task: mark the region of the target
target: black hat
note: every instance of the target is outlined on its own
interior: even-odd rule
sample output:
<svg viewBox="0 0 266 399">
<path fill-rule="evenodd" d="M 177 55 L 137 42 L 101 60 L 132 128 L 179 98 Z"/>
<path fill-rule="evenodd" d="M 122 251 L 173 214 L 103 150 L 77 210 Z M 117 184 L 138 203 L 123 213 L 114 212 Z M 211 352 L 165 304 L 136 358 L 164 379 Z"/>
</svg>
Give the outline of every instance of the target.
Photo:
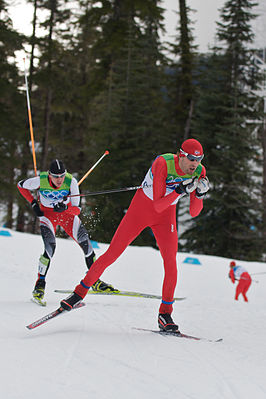
<svg viewBox="0 0 266 399">
<path fill-rule="evenodd" d="M 62 161 L 57 159 L 56 159 L 52 161 L 49 168 L 49 173 L 53 175 L 62 175 L 66 173 L 66 170 L 64 165 Z"/>
</svg>

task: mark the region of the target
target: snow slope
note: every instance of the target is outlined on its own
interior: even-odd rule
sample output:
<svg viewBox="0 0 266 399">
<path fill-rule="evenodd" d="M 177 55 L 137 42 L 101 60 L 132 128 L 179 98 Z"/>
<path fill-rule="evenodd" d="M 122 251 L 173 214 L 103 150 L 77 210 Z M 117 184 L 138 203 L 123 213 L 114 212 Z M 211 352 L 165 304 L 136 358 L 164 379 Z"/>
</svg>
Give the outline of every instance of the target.
<svg viewBox="0 0 266 399">
<path fill-rule="evenodd" d="M 194 399 L 266 399 L 266 342 L 265 338 L 266 324 L 266 274 L 253 276 L 259 283 L 253 283 L 248 293 L 249 303 L 233 300 L 235 287 L 227 277 L 229 259 L 206 256 L 197 256 L 202 265 L 184 264 L 183 260 L 191 254 L 178 254 L 179 278 L 176 297 L 186 296 L 186 300 L 176 301 L 173 317 L 183 332 L 208 338 L 224 338 L 222 343 L 199 342 L 172 337 L 163 337 L 147 332 L 137 331 L 132 327 L 157 328 L 158 300 L 120 297 L 91 296 L 86 298 L 86 307 L 63 315 L 32 331 L 25 329 L 26 325 L 58 307 L 59 302 L 64 295 L 53 293 L 54 289 L 73 289 L 86 272 L 81 249 L 71 240 L 58 239 L 56 252 L 47 279 L 46 299 L 48 303 L 45 309 L 29 301 L 36 277 L 38 257 L 43 250 L 41 237 L 11 231 L 12 237 L 0 236 L 0 276 L 1 306 L 0 333 L 1 369 L 0 397 L 6 399 L 24 399 L 29 398 L 48 399 L 118 399 L 159 399 L 163 398 Z M 160 253 L 152 248 L 131 247 L 102 275 L 104 280 L 123 290 L 135 290 L 160 294 L 163 274 Z M 239 262 L 251 273 L 266 272 L 266 263 Z M 100 248 L 96 250 L 98 256 L 105 251 L 108 245 L 100 244 Z"/>
</svg>

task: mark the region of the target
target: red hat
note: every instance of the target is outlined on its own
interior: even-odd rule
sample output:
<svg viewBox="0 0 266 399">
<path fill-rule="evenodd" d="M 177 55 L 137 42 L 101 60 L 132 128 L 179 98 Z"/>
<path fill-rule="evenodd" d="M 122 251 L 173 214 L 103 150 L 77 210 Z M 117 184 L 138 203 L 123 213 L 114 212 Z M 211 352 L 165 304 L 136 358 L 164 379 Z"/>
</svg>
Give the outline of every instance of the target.
<svg viewBox="0 0 266 399">
<path fill-rule="evenodd" d="M 189 154 L 196 156 L 202 156 L 203 154 L 203 150 L 202 146 L 199 141 L 198 141 L 195 139 L 190 139 L 186 140 L 182 143 L 181 148 L 183 151 Z M 180 156 L 186 156 L 181 153 Z"/>
<path fill-rule="evenodd" d="M 236 266 L 236 262 L 235 261 L 231 261 L 230 263 L 230 267 L 232 267 Z"/>
</svg>

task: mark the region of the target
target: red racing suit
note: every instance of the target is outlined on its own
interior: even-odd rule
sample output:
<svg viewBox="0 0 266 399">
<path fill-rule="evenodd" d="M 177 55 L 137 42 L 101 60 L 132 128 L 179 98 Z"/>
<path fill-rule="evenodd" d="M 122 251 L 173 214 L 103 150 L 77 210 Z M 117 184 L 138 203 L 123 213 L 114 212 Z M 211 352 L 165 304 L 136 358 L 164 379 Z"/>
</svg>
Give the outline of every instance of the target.
<svg viewBox="0 0 266 399">
<path fill-rule="evenodd" d="M 90 286 L 97 281 L 106 268 L 116 260 L 133 240 L 148 226 L 152 229 L 162 257 L 165 272 L 162 290 L 162 301 L 159 311 L 161 313 L 171 313 L 173 309 L 173 301 L 174 293 L 177 281 L 177 264 L 176 259 L 178 244 L 178 240 L 176 224 L 176 204 L 179 198 L 183 196 L 175 192 L 176 186 L 186 179 L 191 178 L 191 176 L 186 174 L 180 169 L 177 156 L 172 154 L 165 154 L 156 158 L 148 172 L 142 186 L 143 188 L 137 190 L 126 213 L 116 231 L 106 252 L 96 260 L 88 272 L 85 277 L 75 289 L 75 293 L 84 298 Z M 196 198 L 195 191 L 190 194 L 190 214 L 193 218 L 200 213 L 203 207 L 203 200 Z M 199 164 L 196 175 L 198 179 L 205 177 L 206 173 L 204 166 Z M 147 177 L 148 173 L 150 178 L 150 185 L 147 185 Z"/>
<path fill-rule="evenodd" d="M 239 295 L 242 294 L 245 302 L 248 302 L 248 298 L 247 298 L 246 294 L 251 284 L 252 280 L 250 274 L 241 266 L 236 266 L 230 269 L 229 276 L 230 278 L 233 283 L 234 284 L 236 280 L 239 280 L 238 284 L 236 288 L 235 296 L 235 300 L 238 300 Z"/>
</svg>

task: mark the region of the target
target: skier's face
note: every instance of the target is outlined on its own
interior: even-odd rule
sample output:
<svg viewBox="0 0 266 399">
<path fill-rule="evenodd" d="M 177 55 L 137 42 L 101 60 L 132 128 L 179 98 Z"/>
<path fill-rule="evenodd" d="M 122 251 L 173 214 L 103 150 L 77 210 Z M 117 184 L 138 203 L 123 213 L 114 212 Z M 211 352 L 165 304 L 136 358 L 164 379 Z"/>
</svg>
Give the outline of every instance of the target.
<svg viewBox="0 0 266 399">
<path fill-rule="evenodd" d="M 185 156 L 181 157 L 179 157 L 179 165 L 182 171 L 186 174 L 193 175 L 193 174 L 198 166 L 200 162 L 201 161 L 191 160 L 190 160 Z"/>
<path fill-rule="evenodd" d="M 62 183 L 63 184 L 65 177 L 65 175 L 58 177 L 52 176 L 50 175 L 51 180 L 54 186 L 58 188 L 61 187 Z"/>
</svg>

